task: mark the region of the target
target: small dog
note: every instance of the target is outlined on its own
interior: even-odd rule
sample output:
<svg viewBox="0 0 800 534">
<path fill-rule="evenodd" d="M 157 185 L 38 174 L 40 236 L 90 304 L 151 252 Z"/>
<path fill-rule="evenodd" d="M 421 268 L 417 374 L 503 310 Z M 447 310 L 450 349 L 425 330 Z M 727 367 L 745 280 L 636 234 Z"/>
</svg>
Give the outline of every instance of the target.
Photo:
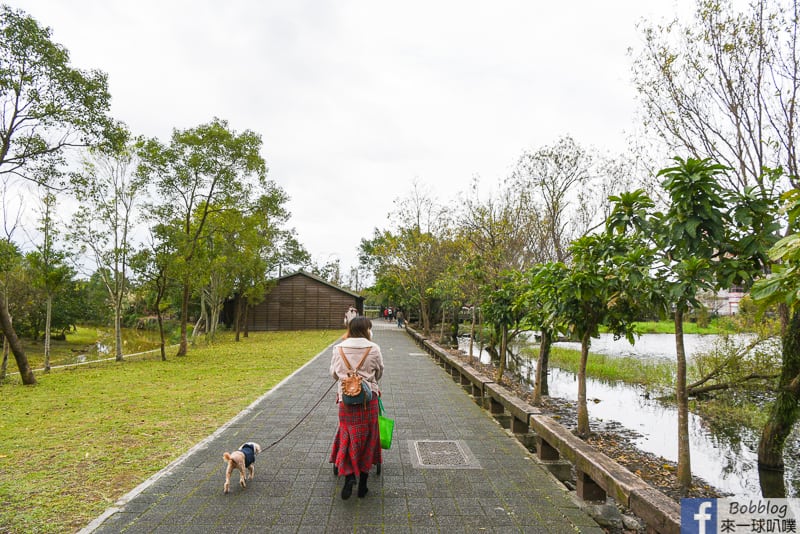
<svg viewBox="0 0 800 534">
<path fill-rule="evenodd" d="M 240 473 L 240 484 L 242 488 L 246 488 L 245 475 L 245 470 L 247 470 L 251 481 L 254 477 L 254 468 L 255 456 L 261 452 L 261 448 L 259 444 L 254 442 L 245 442 L 238 450 L 231 453 L 225 452 L 222 458 L 228 463 L 224 487 L 224 494 L 229 492 L 230 481 L 231 475 L 234 469 L 238 469 Z"/>
</svg>

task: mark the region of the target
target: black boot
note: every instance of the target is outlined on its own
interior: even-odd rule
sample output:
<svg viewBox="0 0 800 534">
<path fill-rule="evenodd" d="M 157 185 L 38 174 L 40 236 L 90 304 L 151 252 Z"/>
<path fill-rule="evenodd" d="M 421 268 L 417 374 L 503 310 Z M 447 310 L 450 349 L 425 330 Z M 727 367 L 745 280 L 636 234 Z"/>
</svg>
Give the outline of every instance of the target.
<svg viewBox="0 0 800 534">
<path fill-rule="evenodd" d="M 349 499 L 352 493 L 353 486 L 355 485 L 355 474 L 346 475 L 345 482 L 341 494 L 342 499 L 345 500 Z"/>
<path fill-rule="evenodd" d="M 367 485 L 368 473 L 360 473 L 359 478 L 358 489 L 357 494 L 359 498 L 364 498 L 368 491 Z"/>
</svg>

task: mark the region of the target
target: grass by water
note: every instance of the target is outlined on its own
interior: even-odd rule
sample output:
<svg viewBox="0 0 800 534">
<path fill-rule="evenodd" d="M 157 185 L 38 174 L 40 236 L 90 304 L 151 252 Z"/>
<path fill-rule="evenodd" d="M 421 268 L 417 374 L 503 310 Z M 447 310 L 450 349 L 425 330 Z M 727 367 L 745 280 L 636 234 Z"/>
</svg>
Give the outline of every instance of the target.
<svg viewBox="0 0 800 534">
<path fill-rule="evenodd" d="M 715 334 L 730 333 L 735 330 L 733 325 L 729 318 L 722 317 L 711 319 L 708 325 L 700 326 L 695 322 L 685 321 L 683 324 L 683 330 L 685 334 Z M 675 334 L 674 322 L 671 320 L 666 321 L 635 322 L 636 329 L 639 334 L 651 333 L 658 334 Z"/>
<path fill-rule="evenodd" d="M 64 533 L 77 531 L 130 490 L 188 450 L 338 338 L 341 331 L 257 332 L 237 343 L 223 334 L 214 345 L 190 348 L 188 356 L 178 358 L 169 354 L 165 363 L 156 352 L 151 358 L 99 363 L 37 375 L 37 386 L 22 386 L 14 375 L 0 385 L 0 532 Z"/>
<path fill-rule="evenodd" d="M 666 399 L 674 398 L 676 362 L 659 359 L 648 360 L 631 357 L 615 357 L 591 353 L 587 362 L 587 375 L 593 378 L 642 385 Z M 760 430 L 766 421 L 767 413 L 764 403 L 755 402 L 747 395 L 722 392 L 715 396 L 703 399 L 691 399 L 690 409 L 707 419 L 711 425 L 727 431 L 733 427 L 745 427 L 755 430 Z M 552 347 L 549 365 L 577 374 L 580 361 L 580 351 L 558 347 Z M 538 356 L 538 351 L 527 355 L 534 359 Z"/>
<path fill-rule="evenodd" d="M 675 363 L 662 360 L 645 360 L 633 357 L 614 357 L 591 353 L 587 363 L 587 376 L 608 380 L 618 380 L 628 383 L 639 384 L 655 388 L 671 387 L 674 383 L 675 371 Z M 580 362 L 580 351 L 558 347 L 552 347 L 549 362 L 551 366 L 560 368 L 577 374 Z M 534 357 L 539 356 L 537 351 Z"/>
</svg>

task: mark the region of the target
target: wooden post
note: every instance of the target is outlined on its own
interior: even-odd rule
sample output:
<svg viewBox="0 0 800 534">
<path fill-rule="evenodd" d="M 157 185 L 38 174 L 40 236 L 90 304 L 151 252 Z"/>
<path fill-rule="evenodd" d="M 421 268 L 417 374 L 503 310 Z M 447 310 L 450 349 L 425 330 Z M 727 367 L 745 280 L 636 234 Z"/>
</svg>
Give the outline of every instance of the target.
<svg viewBox="0 0 800 534">
<path fill-rule="evenodd" d="M 607 497 L 606 493 L 590 476 L 583 472 L 576 469 L 576 492 L 579 498 L 585 501 L 596 501 L 605 502 Z"/>
</svg>

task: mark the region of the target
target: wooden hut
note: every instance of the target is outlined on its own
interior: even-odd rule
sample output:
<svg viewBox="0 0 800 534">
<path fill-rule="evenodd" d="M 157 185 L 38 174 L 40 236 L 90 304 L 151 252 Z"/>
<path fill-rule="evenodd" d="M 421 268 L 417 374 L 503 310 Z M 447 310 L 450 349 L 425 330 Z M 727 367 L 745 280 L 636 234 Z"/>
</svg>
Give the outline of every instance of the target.
<svg viewBox="0 0 800 534">
<path fill-rule="evenodd" d="M 344 315 L 350 306 L 354 306 L 362 315 L 364 297 L 329 283 L 322 279 L 302 270 L 276 279 L 276 283 L 266 295 L 266 299 L 247 312 L 248 331 L 283 330 L 327 329 L 344 329 Z"/>
</svg>

